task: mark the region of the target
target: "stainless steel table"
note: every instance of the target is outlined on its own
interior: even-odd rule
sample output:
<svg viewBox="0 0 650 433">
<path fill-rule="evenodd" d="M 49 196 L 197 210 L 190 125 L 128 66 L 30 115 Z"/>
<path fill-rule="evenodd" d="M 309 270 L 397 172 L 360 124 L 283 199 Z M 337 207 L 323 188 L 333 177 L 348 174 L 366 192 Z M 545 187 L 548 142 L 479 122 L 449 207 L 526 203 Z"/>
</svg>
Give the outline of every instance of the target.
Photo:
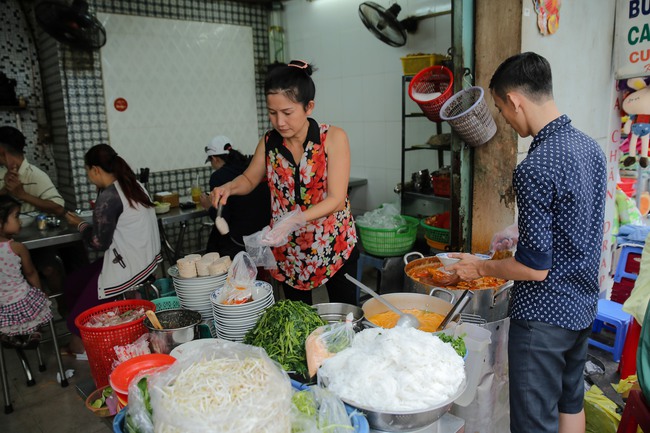
<svg viewBox="0 0 650 433">
<path fill-rule="evenodd" d="M 16 237 L 15 235 L 15 240 L 24 244 L 30 250 L 46 247 L 71 243 L 82 239 L 82 237 L 75 227 L 71 226 L 63 219 L 59 227 L 49 227 L 45 230 L 39 230 L 35 222 L 25 227 L 24 226 Z"/>
<path fill-rule="evenodd" d="M 173 208 L 167 213 L 158 215 L 158 222 L 160 233 L 162 246 L 170 264 L 174 264 L 180 257 L 182 245 L 188 221 L 198 218 L 204 217 L 208 215 L 208 211 L 198 205 L 196 208 L 184 210 L 179 208 Z M 180 223 L 180 231 L 173 247 L 168 236 L 165 230 L 165 225 Z"/>
</svg>

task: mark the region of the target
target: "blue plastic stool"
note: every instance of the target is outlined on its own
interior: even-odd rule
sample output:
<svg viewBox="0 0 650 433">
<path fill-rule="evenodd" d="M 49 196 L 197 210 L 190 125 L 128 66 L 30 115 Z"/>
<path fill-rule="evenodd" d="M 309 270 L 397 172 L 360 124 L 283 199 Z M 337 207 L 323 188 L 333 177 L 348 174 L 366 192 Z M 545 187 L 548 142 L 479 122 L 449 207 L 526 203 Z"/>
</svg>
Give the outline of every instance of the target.
<svg viewBox="0 0 650 433">
<path fill-rule="evenodd" d="M 626 278 L 636 280 L 639 274 L 627 272 L 626 269 L 630 253 L 631 254 L 636 254 L 641 256 L 644 248 L 639 247 L 627 245 L 622 247 L 615 272 L 614 279 L 615 282 L 620 283 L 622 278 Z"/>
<path fill-rule="evenodd" d="M 615 333 L 614 345 L 610 346 L 599 341 L 589 338 L 589 344 L 609 352 L 613 354 L 613 358 L 614 362 L 619 362 L 621 357 L 628 327 L 631 322 L 632 316 L 622 310 L 622 305 L 618 303 L 609 300 L 601 299 L 598 302 L 598 308 L 597 315 L 592 328 L 592 332 L 598 334 L 605 327 L 612 329 Z"/>
</svg>

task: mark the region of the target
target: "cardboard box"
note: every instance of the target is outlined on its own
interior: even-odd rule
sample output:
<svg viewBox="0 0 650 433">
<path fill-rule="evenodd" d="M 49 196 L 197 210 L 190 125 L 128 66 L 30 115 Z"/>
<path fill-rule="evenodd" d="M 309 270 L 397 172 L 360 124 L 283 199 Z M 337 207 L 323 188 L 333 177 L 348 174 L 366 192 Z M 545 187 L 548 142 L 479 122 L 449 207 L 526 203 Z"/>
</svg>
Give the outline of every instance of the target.
<svg viewBox="0 0 650 433">
<path fill-rule="evenodd" d="M 179 194 L 177 193 L 165 192 L 162 192 L 154 194 L 154 201 L 169 203 L 172 208 L 179 206 Z"/>
</svg>

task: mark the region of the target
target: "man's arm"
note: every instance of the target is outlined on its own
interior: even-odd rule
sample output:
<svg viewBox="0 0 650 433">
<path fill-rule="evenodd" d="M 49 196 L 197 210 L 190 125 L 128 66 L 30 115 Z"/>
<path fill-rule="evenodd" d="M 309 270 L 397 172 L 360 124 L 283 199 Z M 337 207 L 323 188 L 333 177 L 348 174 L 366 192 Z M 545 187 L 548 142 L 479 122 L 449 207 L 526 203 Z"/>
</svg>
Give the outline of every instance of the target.
<svg viewBox="0 0 650 433">
<path fill-rule="evenodd" d="M 6 191 L 20 201 L 31 204 L 40 211 L 58 216 L 62 216 L 65 212 L 64 207 L 52 199 L 46 198 L 50 196 L 54 199 L 54 195 L 62 201 L 50 179 L 39 179 L 38 185 L 42 190 L 38 196 L 29 193 L 25 191 L 24 186 L 17 173 L 11 172 L 7 172 L 4 179 Z"/>
</svg>

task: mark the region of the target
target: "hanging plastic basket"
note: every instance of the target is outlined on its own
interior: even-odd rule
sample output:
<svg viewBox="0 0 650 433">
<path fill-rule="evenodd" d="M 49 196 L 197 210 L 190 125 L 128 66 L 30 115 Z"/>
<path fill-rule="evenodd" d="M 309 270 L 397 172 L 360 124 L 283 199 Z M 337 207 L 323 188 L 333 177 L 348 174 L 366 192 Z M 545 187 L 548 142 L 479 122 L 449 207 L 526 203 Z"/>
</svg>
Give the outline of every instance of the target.
<svg viewBox="0 0 650 433">
<path fill-rule="evenodd" d="M 464 142 L 471 146 L 478 146 L 487 142 L 495 135 L 497 127 L 485 101 L 484 96 L 484 92 L 481 87 L 475 86 L 459 92 L 455 94 L 445 102 L 440 111 L 440 117 L 451 125 L 454 130 L 461 138 Z"/>
<path fill-rule="evenodd" d="M 451 97 L 453 89 L 453 74 L 451 70 L 443 66 L 433 66 L 424 69 L 414 76 L 409 85 L 408 90 L 409 97 L 416 102 L 428 119 L 435 122 L 441 122 L 440 114 L 442 105 Z"/>
</svg>

